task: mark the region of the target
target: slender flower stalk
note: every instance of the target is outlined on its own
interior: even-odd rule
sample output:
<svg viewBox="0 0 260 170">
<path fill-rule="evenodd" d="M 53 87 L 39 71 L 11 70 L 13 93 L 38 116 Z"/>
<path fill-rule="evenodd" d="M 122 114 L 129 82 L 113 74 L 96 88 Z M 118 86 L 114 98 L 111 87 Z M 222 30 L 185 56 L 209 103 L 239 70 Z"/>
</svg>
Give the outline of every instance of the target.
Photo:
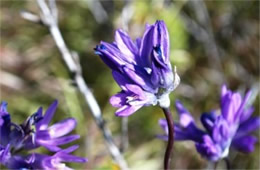
<svg viewBox="0 0 260 170">
<path fill-rule="evenodd" d="M 164 161 L 164 169 L 166 170 L 170 169 L 170 164 L 171 154 L 173 149 L 174 143 L 174 123 L 172 117 L 171 112 L 169 108 L 162 108 L 166 118 L 168 129 L 169 134 L 168 137 L 168 144 L 165 152 Z"/>
</svg>

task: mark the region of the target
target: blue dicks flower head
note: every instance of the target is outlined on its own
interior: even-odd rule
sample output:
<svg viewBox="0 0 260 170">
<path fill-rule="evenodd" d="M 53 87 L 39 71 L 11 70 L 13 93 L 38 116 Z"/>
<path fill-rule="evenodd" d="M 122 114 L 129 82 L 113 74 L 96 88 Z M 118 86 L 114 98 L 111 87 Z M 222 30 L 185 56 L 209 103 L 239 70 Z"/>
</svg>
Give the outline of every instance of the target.
<svg viewBox="0 0 260 170">
<path fill-rule="evenodd" d="M 0 163 L 8 168 L 13 169 L 57 169 L 61 167 L 66 168 L 66 166 L 61 162 L 85 162 L 86 159 L 71 155 L 71 152 L 78 148 L 76 145 L 72 146 L 66 149 L 63 149 L 58 146 L 69 143 L 79 138 L 79 135 L 66 135 L 69 133 L 76 127 L 76 120 L 72 118 L 69 118 L 59 122 L 51 126 L 49 124 L 56 110 L 58 102 L 56 101 L 51 104 L 51 105 L 46 111 L 44 115 L 42 113 L 42 108 L 39 108 L 37 112 L 32 115 L 22 123 L 23 124 L 18 125 L 12 122 L 10 115 L 7 111 L 7 102 L 2 102 L 0 106 L 0 130 L 1 134 L 0 147 Z M 52 156 L 35 153 L 27 154 L 26 156 L 25 152 L 39 147 L 42 146 L 53 152 L 57 152 Z M 23 154 L 20 152 L 23 151 Z"/>
<path fill-rule="evenodd" d="M 95 48 L 95 52 L 100 56 L 104 63 L 108 65 L 112 71 L 112 75 L 122 90 L 121 92 L 111 97 L 109 102 L 115 107 L 120 107 L 116 112 L 116 116 L 128 116 L 136 111 L 143 106 L 154 105 L 158 104 L 165 108 L 170 106 L 169 93 L 171 92 L 178 86 L 180 79 L 176 72 L 176 67 L 173 72 L 170 62 L 169 53 L 170 44 L 169 43 L 169 36 L 167 28 L 163 21 L 157 21 L 154 25 L 147 25 L 143 37 L 137 38 L 135 42 L 129 37 L 127 33 L 122 30 L 117 30 L 115 34 L 115 42 L 112 43 L 102 42 Z"/>
<path fill-rule="evenodd" d="M 248 100 L 251 93 L 250 90 L 243 99 L 240 94 L 227 89 L 226 86 L 223 86 L 221 96 L 221 114 L 217 115 L 215 110 L 209 113 L 205 113 L 201 115 L 201 121 L 206 130 L 202 130 L 197 127 L 193 118 L 186 108 L 182 105 L 180 101 L 176 101 L 176 108 L 178 112 L 179 116 L 179 123 L 175 123 L 175 138 L 177 141 L 190 140 L 194 141 L 197 151 L 205 158 L 212 161 L 217 161 L 224 158 L 228 156 L 230 148 L 231 147 L 241 152 L 248 153 L 254 151 L 254 146 L 258 139 L 250 133 L 256 130 L 260 127 L 260 117 L 251 117 L 254 110 L 253 106 L 247 106 Z M 167 134 L 167 124 L 166 120 L 162 119 L 158 122 Z M 167 135 L 160 135 L 159 138 L 166 140 L 168 139 Z"/>
<path fill-rule="evenodd" d="M 69 154 L 78 148 L 78 145 L 74 145 L 66 149 L 63 149 L 51 156 L 42 154 L 35 153 L 24 156 L 13 156 L 8 162 L 6 166 L 11 169 L 21 169 L 21 167 L 25 169 L 36 169 L 55 170 L 61 170 L 59 169 L 66 170 L 71 170 L 71 168 L 67 167 L 65 163 L 63 162 L 73 162 L 82 163 L 86 162 L 86 159 L 76 156 Z"/>
<path fill-rule="evenodd" d="M 46 148 L 51 151 L 58 151 L 62 149 L 58 146 L 61 145 L 66 144 L 71 142 L 79 138 L 81 136 L 77 135 L 71 135 L 65 136 L 69 133 L 75 128 L 77 123 L 75 119 L 73 118 L 68 118 L 57 123 L 49 127 L 49 124 L 53 117 L 57 107 L 58 102 L 56 101 L 51 104 L 51 105 L 46 111 L 44 115 L 42 117 L 42 108 L 39 108 L 37 112 L 35 114 L 38 119 L 40 118 L 40 120 L 35 123 L 35 132 L 29 140 L 27 144 L 26 148 L 42 146 Z"/>
</svg>

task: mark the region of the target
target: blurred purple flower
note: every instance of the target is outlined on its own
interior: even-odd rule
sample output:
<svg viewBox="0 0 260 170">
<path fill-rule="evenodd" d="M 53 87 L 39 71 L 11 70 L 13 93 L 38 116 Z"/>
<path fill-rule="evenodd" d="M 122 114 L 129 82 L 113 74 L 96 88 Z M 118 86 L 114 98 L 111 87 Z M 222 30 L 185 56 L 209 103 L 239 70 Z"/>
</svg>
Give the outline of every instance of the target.
<svg viewBox="0 0 260 170">
<path fill-rule="evenodd" d="M 75 145 L 68 148 L 67 149 L 61 150 L 52 156 L 49 156 L 43 159 L 43 168 L 46 169 L 52 170 L 53 169 L 70 169 L 62 162 L 75 162 L 82 163 L 86 162 L 86 159 L 76 156 L 69 154 L 74 151 L 79 147 L 76 145 Z"/>
<path fill-rule="evenodd" d="M 85 160 L 87 159 L 76 156 L 69 154 L 78 148 L 77 144 L 70 147 L 59 151 L 52 156 L 42 154 L 34 153 L 31 154 L 26 156 L 14 156 L 10 159 L 6 165 L 8 168 L 13 169 L 37 169 L 54 170 L 58 169 L 67 170 L 71 170 L 71 168 L 67 167 L 65 163 L 63 162 L 72 162 L 83 163 L 87 161 Z"/>
<path fill-rule="evenodd" d="M 61 167 L 66 168 L 65 164 L 60 163 L 63 162 L 84 162 L 87 160 L 85 159 L 68 154 L 78 148 L 77 146 L 73 146 L 66 149 L 62 149 L 58 146 L 69 143 L 79 138 L 79 135 L 73 135 L 65 136 L 69 133 L 76 127 L 76 120 L 72 118 L 68 118 L 49 127 L 48 126 L 56 110 L 58 102 L 56 100 L 47 110 L 43 117 L 42 112 L 42 108 L 39 108 L 37 112 L 32 115 L 20 125 L 11 122 L 11 118 L 9 113 L 7 111 L 7 102 L 2 102 L 0 106 L 0 140 L 0 164 L 2 164 L 8 168 L 13 169 L 21 169 L 25 168 L 30 169 L 57 169 Z M 39 147 L 43 146 L 51 151 L 56 152 L 53 156 L 44 155 L 36 153 L 26 155 L 19 153 L 22 151 L 28 151 Z"/>
<path fill-rule="evenodd" d="M 166 108 L 170 106 L 169 93 L 172 91 L 178 86 L 180 79 L 176 72 L 176 67 L 174 70 L 174 74 L 173 74 L 169 56 L 170 50 L 169 37 L 167 27 L 163 21 L 157 21 L 154 25 L 146 25 L 146 29 L 142 38 L 137 38 L 134 43 L 125 31 L 118 29 L 115 34 L 115 42 L 112 43 L 102 42 L 95 48 L 95 53 L 99 55 L 104 62 L 104 63 L 108 65 L 112 71 L 112 75 L 122 90 L 121 92 L 111 97 L 109 102 L 115 107 L 119 107 L 115 114 L 118 116 L 129 116 L 143 106 L 156 105 L 158 102 L 161 107 Z"/>
<path fill-rule="evenodd" d="M 243 100 L 240 94 L 227 89 L 225 85 L 224 87 L 223 85 L 221 95 L 221 114 L 217 115 L 215 111 L 208 113 L 203 113 L 201 116 L 201 121 L 206 131 L 201 130 L 197 127 L 193 118 L 186 108 L 182 105 L 180 101 L 176 101 L 176 108 L 178 112 L 179 116 L 179 123 L 175 123 L 175 140 L 180 141 L 186 140 L 190 140 L 194 141 L 197 151 L 205 158 L 212 161 L 217 161 L 224 158 L 228 156 L 230 148 L 231 147 L 241 152 L 248 153 L 254 151 L 254 146 L 257 141 L 257 137 L 250 134 L 256 130 L 260 127 L 260 117 L 251 117 L 254 110 L 253 106 L 247 106 L 247 105 L 251 92 L 247 92 Z M 159 138 L 166 140 L 168 139 L 167 134 L 167 124 L 166 120 L 162 119 L 159 122 L 159 123 L 166 133 L 166 135 L 160 135 Z"/>
</svg>

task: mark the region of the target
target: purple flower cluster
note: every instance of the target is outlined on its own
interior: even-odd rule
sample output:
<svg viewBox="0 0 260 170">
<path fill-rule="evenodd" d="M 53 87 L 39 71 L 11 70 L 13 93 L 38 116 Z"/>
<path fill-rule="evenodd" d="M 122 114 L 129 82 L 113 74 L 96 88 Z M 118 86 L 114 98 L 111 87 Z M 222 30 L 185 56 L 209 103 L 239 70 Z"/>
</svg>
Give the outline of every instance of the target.
<svg viewBox="0 0 260 170">
<path fill-rule="evenodd" d="M 138 38 L 134 41 L 129 37 L 127 33 L 120 29 L 115 32 L 115 42 L 112 43 L 102 42 L 95 48 L 95 52 L 100 56 L 104 63 L 108 65 L 112 71 L 112 75 L 122 90 L 121 92 L 111 97 L 110 102 L 112 106 L 120 108 L 114 113 L 118 116 L 129 116 L 143 106 L 154 105 L 158 103 L 161 107 L 166 108 L 170 106 L 169 93 L 177 87 L 180 81 L 175 69 L 173 74 L 169 58 L 170 54 L 169 36 L 167 28 L 163 21 L 158 21 L 152 25 L 147 25 L 143 37 Z"/>
<path fill-rule="evenodd" d="M 212 161 L 217 161 L 224 158 L 228 156 L 230 148 L 231 147 L 241 152 L 248 153 L 254 151 L 254 146 L 257 141 L 257 137 L 250 134 L 256 130 L 260 127 L 260 117 L 251 117 L 254 110 L 253 106 L 248 106 L 248 102 L 251 92 L 246 93 L 245 97 L 243 99 L 240 94 L 227 89 L 225 85 L 224 87 L 223 85 L 221 95 L 221 113 L 219 116 L 215 110 L 209 113 L 203 113 L 201 116 L 201 121 L 206 131 L 201 130 L 197 127 L 193 118 L 186 108 L 182 105 L 180 101 L 176 101 L 176 107 L 179 117 L 180 122 L 175 124 L 175 140 L 179 141 L 188 140 L 194 141 L 197 151 L 205 158 Z M 159 122 L 159 123 L 166 133 L 166 135 L 160 135 L 159 138 L 166 140 L 168 139 L 167 135 L 168 131 L 167 124 L 166 120 L 162 119 Z"/>
<path fill-rule="evenodd" d="M 39 108 L 37 112 L 32 115 L 20 125 L 15 124 L 11 121 L 11 117 L 7 110 L 7 102 L 2 102 L 0 106 L 0 164 L 1 164 L 10 169 L 70 169 L 63 162 L 77 162 L 81 163 L 86 162 L 85 158 L 78 157 L 71 154 L 69 154 L 78 148 L 77 144 L 65 149 L 60 148 L 61 145 L 67 144 L 79 138 L 79 135 L 67 135 L 75 128 L 77 123 L 75 119 L 71 118 L 66 119 L 62 121 L 49 126 L 49 124 L 56 110 L 58 104 L 57 100 L 51 104 L 51 105 L 46 111 L 44 115 L 42 113 L 42 108 Z M 41 154 L 31 152 L 27 154 L 23 151 L 27 151 L 41 147 L 42 146 L 53 152 L 55 152 L 52 156 Z"/>
</svg>

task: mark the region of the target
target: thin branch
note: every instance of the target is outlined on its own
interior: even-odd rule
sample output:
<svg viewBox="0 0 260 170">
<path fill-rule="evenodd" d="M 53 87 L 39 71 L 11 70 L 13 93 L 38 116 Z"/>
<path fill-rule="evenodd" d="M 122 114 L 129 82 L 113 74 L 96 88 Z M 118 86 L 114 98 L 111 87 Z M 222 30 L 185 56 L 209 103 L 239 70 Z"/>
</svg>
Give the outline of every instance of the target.
<svg viewBox="0 0 260 170">
<path fill-rule="evenodd" d="M 38 16 L 29 12 L 25 11 L 21 11 L 20 14 L 22 17 L 23 18 L 27 20 L 35 23 L 42 24 L 41 18 Z"/>
<path fill-rule="evenodd" d="M 214 65 L 216 65 L 220 71 L 222 69 L 219 50 L 214 37 L 212 25 L 210 21 L 210 17 L 204 1 L 202 0 L 198 0 L 196 1 L 191 1 L 191 3 L 194 9 L 195 14 L 201 25 L 203 25 L 207 32 L 208 38 L 206 39 L 209 48 L 206 49 L 211 56 L 212 56 L 215 61 L 214 60 Z"/>
<path fill-rule="evenodd" d="M 108 19 L 108 15 L 106 11 L 99 0 L 86 0 L 87 5 L 88 3 L 89 8 L 95 19 L 99 24 L 105 23 Z"/>
<path fill-rule="evenodd" d="M 123 30 L 128 31 L 128 26 L 131 19 L 134 13 L 134 9 L 132 3 L 133 2 L 129 0 L 125 0 L 124 2 L 125 4 L 123 9 L 122 10 L 121 15 L 121 19 Z"/>
<path fill-rule="evenodd" d="M 129 142 L 128 133 L 128 117 L 123 117 L 121 120 L 121 144 L 120 149 L 122 153 L 125 152 L 128 147 Z"/>
<path fill-rule="evenodd" d="M 58 10 L 56 5 L 56 1 L 54 0 L 49 0 L 49 6 L 52 14 L 56 22 L 58 22 Z"/>
<path fill-rule="evenodd" d="M 86 83 L 83 78 L 81 71 L 81 67 L 79 63 L 77 58 L 70 51 L 66 45 L 64 40 L 59 29 L 57 21 L 54 14 L 51 12 L 57 13 L 56 5 L 52 4 L 51 9 L 48 6 L 44 0 L 37 0 L 38 5 L 41 11 L 41 20 L 44 24 L 49 30 L 61 54 L 62 58 L 73 76 L 73 78 L 79 90 L 83 95 L 85 100 L 88 105 L 96 123 L 100 129 L 103 134 L 105 140 L 109 150 L 115 162 L 119 165 L 121 169 L 128 169 L 127 163 L 121 154 L 118 148 L 115 144 L 112 138 L 111 132 L 107 127 L 103 118 L 102 117 L 102 113 L 100 108 L 94 96 L 88 87 Z M 49 3 L 55 3 L 55 0 L 50 0 Z"/>
</svg>

